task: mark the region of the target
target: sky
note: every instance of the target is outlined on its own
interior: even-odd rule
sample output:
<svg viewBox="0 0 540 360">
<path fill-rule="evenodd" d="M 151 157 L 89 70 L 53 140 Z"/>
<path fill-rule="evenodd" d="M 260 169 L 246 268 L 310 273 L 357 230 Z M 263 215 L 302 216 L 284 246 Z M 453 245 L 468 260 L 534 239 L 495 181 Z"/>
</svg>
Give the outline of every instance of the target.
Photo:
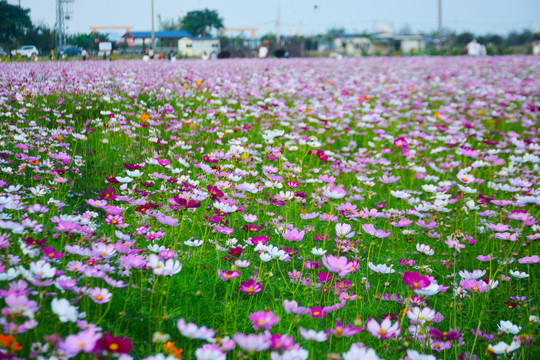
<svg viewBox="0 0 540 360">
<path fill-rule="evenodd" d="M 280 34 L 300 33 L 307 35 L 326 32 L 331 27 L 343 27 L 350 33 L 379 30 L 383 24 L 391 25 L 397 31 L 408 25 L 413 32 L 424 31 L 432 31 L 437 29 L 437 0 L 238 0 L 154 0 L 156 17 L 155 24 L 157 31 L 158 27 L 157 14 L 166 19 L 177 18 L 189 11 L 207 8 L 217 10 L 223 19 L 225 27 L 255 27 L 259 29 L 257 35 L 275 32 L 279 7 L 280 19 Z M 470 31 L 476 34 L 496 33 L 504 35 L 513 30 L 540 29 L 540 0 L 442 0 L 443 27 L 460 32 Z M 151 30 L 151 0 L 73 0 L 71 19 L 67 23 L 68 33 L 89 32 L 89 26 L 134 26 L 133 30 Z M 56 7 L 56 0 L 20 0 L 22 7 L 31 9 L 31 19 L 36 24 L 45 24 L 51 27 L 55 25 Z M 8 0 L 12 4 L 19 4 L 19 0 Z"/>
</svg>

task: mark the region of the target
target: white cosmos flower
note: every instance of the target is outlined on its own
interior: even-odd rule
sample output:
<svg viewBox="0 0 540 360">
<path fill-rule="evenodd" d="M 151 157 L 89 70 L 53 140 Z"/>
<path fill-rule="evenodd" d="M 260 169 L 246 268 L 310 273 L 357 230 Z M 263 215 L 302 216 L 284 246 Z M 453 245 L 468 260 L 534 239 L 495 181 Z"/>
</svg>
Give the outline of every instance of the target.
<svg viewBox="0 0 540 360">
<path fill-rule="evenodd" d="M 391 190 L 391 192 L 392 196 L 393 196 L 400 199 L 408 199 L 411 195 L 409 193 L 402 191 L 397 191 Z"/>
<path fill-rule="evenodd" d="M 498 355 L 502 354 L 506 354 L 514 351 L 520 348 L 521 344 L 520 345 L 520 341 L 513 341 L 510 345 L 502 341 L 495 345 L 488 345 L 488 346 L 487 350 L 494 353 Z"/>
<path fill-rule="evenodd" d="M 64 323 L 67 322 L 76 322 L 78 318 L 78 312 L 76 307 L 72 306 L 68 300 L 55 298 L 51 303 L 52 312 L 58 316 L 60 321 Z"/>
<path fill-rule="evenodd" d="M 203 241 L 201 240 L 187 240 L 183 242 L 185 243 L 184 244 L 191 247 L 198 247 L 202 245 L 203 243 Z"/>
<path fill-rule="evenodd" d="M 318 248 L 314 247 L 311 252 L 312 254 L 317 256 L 321 256 L 325 254 L 326 254 L 327 251 L 321 248 Z"/>
<path fill-rule="evenodd" d="M 272 260 L 273 258 L 273 256 L 265 252 L 264 252 L 260 254 L 260 259 L 265 262 L 268 262 Z"/>
<path fill-rule="evenodd" d="M 368 267 L 373 271 L 377 273 L 387 274 L 391 273 L 395 273 L 395 271 L 393 268 L 393 264 L 389 267 L 385 264 L 381 264 L 375 265 L 371 262 L 369 262 Z"/>
<path fill-rule="evenodd" d="M 428 245 L 416 243 L 416 250 L 421 253 L 431 256 L 434 255 L 434 250 L 429 247 L 431 246 Z"/>
<path fill-rule="evenodd" d="M 128 170 L 126 170 L 127 175 L 130 177 L 137 178 L 143 175 L 144 173 L 137 169 L 137 170 L 132 171 Z"/>
<path fill-rule="evenodd" d="M 426 185 L 422 185 L 422 189 L 427 192 L 431 192 L 429 193 L 435 192 L 437 191 L 437 187 L 435 185 L 431 184 L 424 184 Z"/>
<path fill-rule="evenodd" d="M 522 279 L 530 277 L 529 276 L 529 274 L 525 273 L 526 272 L 514 271 L 510 270 L 510 275 L 518 279 Z"/>
<path fill-rule="evenodd" d="M 464 193 L 472 194 L 477 192 L 477 190 L 466 186 L 462 186 L 461 184 L 457 184 L 461 191 L 466 192 Z"/>
<path fill-rule="evenodd" d="M 521 331 L 521 327 L 518 326 L 513 324 L 509 321 L 507 321 L 501 320 L 498 326 L 498 329 L 504 333 L 516 335 L 517 334 Z"/>
<path fill-rule="evenodd" d="M 133 181 L 134 180 L 130 177 L 129 176 L 125 177 L 116 177 L 117 180 L 122 183 L 129 183 Z"/>
</svg>

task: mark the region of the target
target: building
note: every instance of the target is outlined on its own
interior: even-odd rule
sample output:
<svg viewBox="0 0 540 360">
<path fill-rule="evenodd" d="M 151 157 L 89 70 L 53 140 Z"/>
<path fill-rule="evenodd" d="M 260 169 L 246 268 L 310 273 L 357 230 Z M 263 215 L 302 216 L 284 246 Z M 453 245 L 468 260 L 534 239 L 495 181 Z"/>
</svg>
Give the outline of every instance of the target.
<svg viewBox="0 0 540 360">
<path fill-rule="evenodd" d="M 398 53 L 404 55 L 409 55 L 421 52 L 426 48 L 427 39 L 419 35 L 397 35 L 392 32 L 386 31 L 366 35 L 354 34 L 345 34 L 338 36 L 334 39 L 334 47 L 335 51 L 345 56 L 353 57 L 369 55 L 392 55 Z"/>
<path fill-rule="evenodd" d="M 220 43 L 219 39 L 206 37 L 207 38 L 185 37 L 178 40 L 178 52 L 182 55 L 190 57 L 201 57 L 205 52 L 209 57 L 213 52 L 217 56 L 220 52 Z"/>
<path fill-rule="evenodd" d="M 370 54 L 372 44 L 371 40 L 367 37 L 363 35 L 348 34 L 344 34 L 339 36 L 334 39 L 334 47 L 335 51 L 343 55 L 353 57 L 364 56 Z"/>
<path fill-rule="evenodd" d="M 217 55 L 220 51 L 220 43 L 218 39 L 206 37 L 207 38 L 200 38 L 192 36 L 189 32 L 181 30 L 175 30 L 173 31 L 158 31 L 154 32 L 154 38 L 156 42 L 154 47 L 157 52 L 166 52 L 173 51 L 185 56 L 194 57 L 200 57 L 206 51 L 209 56 L 213 51 Z M 133 47 L 134 54 L 137 46 L 142 46 L 142 52 L 146 54 L 147 48 L 151 48 L 152 35 L 151 31 L 129 31 L 122 36 L 128 45 Z"/>
</svg>

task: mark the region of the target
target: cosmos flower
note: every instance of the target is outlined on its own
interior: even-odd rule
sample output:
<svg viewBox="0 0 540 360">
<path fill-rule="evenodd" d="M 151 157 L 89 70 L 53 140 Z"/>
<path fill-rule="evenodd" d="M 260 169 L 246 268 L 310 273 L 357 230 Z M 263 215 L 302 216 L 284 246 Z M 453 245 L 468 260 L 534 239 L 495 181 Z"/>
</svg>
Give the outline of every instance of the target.
<svg viewBox="0 0 540 360">
<path fill-rule="evenodd" d="M 263 290 L 263 286 L 259 283 L 252 279 L 250 279 L 246 282 L 241 282 L 241 285 L 237 288 L 241 291 L 248 295 L 254 295 L 262 291 Z"/>
<path fill-rule="evenodd" d="M 388 317 L 383 320 L 381 324 L 380 324 L 375 320 L 373 318 L 369 319 L 366 325 L 366 329 L 371 335 L 380 339 L 386 339 L 396 337 L 402 332 L 399 328 L 400 322 L 398 321 L 392 325 L 391 321 L 389 317 Z"/>
</svg>

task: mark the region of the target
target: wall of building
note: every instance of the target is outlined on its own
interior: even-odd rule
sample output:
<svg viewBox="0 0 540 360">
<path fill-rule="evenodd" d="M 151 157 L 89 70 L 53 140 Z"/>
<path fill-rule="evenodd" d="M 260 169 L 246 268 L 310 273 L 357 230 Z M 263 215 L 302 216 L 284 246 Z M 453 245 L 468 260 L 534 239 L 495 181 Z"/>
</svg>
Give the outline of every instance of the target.
<svg viewBox="0 0 540 360">
<path fill-rule="evenodd" d="M 180 54 L 185 56 L 192 57 L 201 57 L 205 51 L 208 56 L 213 52 L 217 55 L 220 51 L 220 43 L 218 39 L 213 39 L 199 40 L 195 39 L 183 38 L 178 41 L 178 50 Z"/>
</svg>

